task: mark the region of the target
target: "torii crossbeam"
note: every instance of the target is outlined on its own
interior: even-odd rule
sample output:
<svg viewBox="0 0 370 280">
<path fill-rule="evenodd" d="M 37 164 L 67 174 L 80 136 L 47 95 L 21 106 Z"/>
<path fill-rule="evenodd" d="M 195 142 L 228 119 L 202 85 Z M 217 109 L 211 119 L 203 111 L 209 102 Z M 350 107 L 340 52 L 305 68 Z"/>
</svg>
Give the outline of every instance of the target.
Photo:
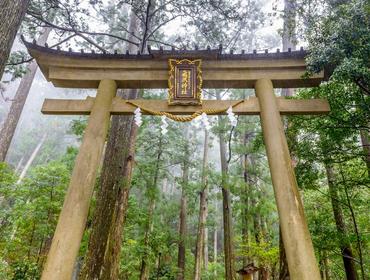
<svg viewBox="0 0 370 280">
<path fill-rule="evenodd" d="M 159 100 L 134 100 L 143 108 L 147 108 L 176 115 L 187 115 L 204 109 L 222 109 L 238 103 L 233 109 L 235 114 L 244 115 L 260 115 L 263 133 L 276 200 L 291 280 L 320 280 L 320 275 L 302 205 L 283 127 L 281 115 L 308 114 L 327 114 L 330 109 L 326 100 L 291 100 L 275 97 L 274 88 L 293 88 L 317 86 L 324 78 L 324 73 L 319 73 L 303 80 L 302 76 L 306 71 L 305 59 L 306 52 L 302 50 L 296 52 L 251 54 L 223 54 L 221 49 L 169 51 L 161 49 L 156 51 L 149 49 L 149 54 L 105 54 L 65 52 L 25 42 L 29 52 L 37 61 L 47 80 L 59 87 L 82 88 L 98 88 L 96 97 L 83 100 L 45 100 L 42 110 L 44 114 L 75 115 L 90 115 L 60 216 L 42 276 L 43 280 L 55 279 L 60 280 L 71 279 L 72 274 L 84 230 L 100 159 L 102 155 L 111 115 L 115 114 L 130 115 L 137 108 L 129 101 L 115 96 L 117 88 L 167 88 L 168 78 L 168 59 L 202 59 L 203 88 L 255 88 L 256 97 L 241 101 L 229 100 L 222 101 L 204 100 L 202 105 L 168 105 L 167 101 Z"/>
</svg>

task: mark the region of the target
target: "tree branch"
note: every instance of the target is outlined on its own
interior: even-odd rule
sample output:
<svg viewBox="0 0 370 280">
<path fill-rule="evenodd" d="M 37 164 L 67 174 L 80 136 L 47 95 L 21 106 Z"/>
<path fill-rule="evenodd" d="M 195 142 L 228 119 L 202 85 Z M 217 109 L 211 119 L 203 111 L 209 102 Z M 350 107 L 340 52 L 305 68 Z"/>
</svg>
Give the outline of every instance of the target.
<svg viewBox="0 0 370 280">
<path fill-rule="evenodd" d="M 150 19 L 150 14 L 151 0 L 148 0 L 147 8 L 146 11 L 145 22 L 145 26 L 143 34 L 141 49 L 141 53 L 145 52 L 144 51 L 147 39 L 147 35 L 149 26 Z"/>
<path fill-rule="evenodd" d="M 161 23 L 155 28 L 154 29 L 147 37 L 148 38 L 149 38 L 159 29 L 168 23 L 180 16 L 183 16 L 181 15 L 178 15 L 174 16 L 171 18 Z"/>
<path fill-rule="evenodd" d="M 34 58 L 31 58 L 27 59 L 22 59 L 21 61 L 13 63 L 7 63 L 4 65 L 9 66 L 13 66 L 20 65 L 25 63 L 29 63 L 29 62 L 33 61 Z"/>
<path fill-rule="evenodd" d="M 370 90 L 365 86 L 361 83 L 361 78 L 360 78 L 356 80 L 355 81 L 356 85 L 360 87 L 360 88 L 366 95 L 370 95 Z"/>
<path fill-rule="evenodd" d="M 74 37 L 78 35 L 76 34 L 71 34 L 73 35 L 69 36 L 61 41 L 51 46 L 50 47 L 50 48 L 54 48 L 68 41 Z"/>
<path fill-rule="evenodd" d="M 98 32 L 82 31 L 71 28 L 59 26 L 54 24 L 35 14 L 28 10 L 27 14 L 32 17 L 45 24 L 46 24 L 46 27 L 50 27 L 59 30 L 67 32 L 71 32 L 75 33 L 81 37 L 82 37 L 81 34 L 84 34 L 94 36 L 106 36 L 114 38 L 139 46 L 139 44 L 130 40 L 127 39 L 120 36 L 102 32 Z"/>
</svg>

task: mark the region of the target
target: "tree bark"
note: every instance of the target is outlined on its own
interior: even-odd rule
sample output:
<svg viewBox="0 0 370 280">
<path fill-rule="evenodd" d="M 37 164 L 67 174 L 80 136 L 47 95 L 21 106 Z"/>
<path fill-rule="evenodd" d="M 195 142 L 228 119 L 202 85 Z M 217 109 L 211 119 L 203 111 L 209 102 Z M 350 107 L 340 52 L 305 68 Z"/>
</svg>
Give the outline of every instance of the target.
<svg viewBox="0 0 370 280">
<path fill-rule="evenodd" d="M 218 260 L 218 225 L 217 220 L 216 218 L 215 223 L 213 230 L 213 263 L 214 265 L 217 264 Z M 215 210 L 216 216 L 217 218 L 218 205 L 216 199 L 215 204 Z M 217 271 L 215 268 L 214 272 L 214 276 L 217 277 Z"/>
<path fill-rule="evenodd" d="M 252 209 L 255 209 L 254 216 L 253 214 L 253 219 L 254 235 L 256 243 L 258 244 L 260 243 L 262 234 L 260 220 L 260 215 L 256 209 L 257 203 L 257 199 L 254 197 L 252 197 L 251 200 L 251 205 Z"/>
<path fill-rule="evenodd" d="M 0 39 L 0 81 L 2 77 L 5 67 L 6 62 L 9 56 L 15 37 L 23 19 L 29 4 L 30 0 L 2 0 L 0 3 Z"/>
<path fill-rule="evenodd" d="M 187 141 L 185 148 L 183 168 L 182 188 L 181 197 L 181 202 L 179 222 L 179 232 L 178 255 L 178 271 L 177 280 L 185 280 L 186 256 L 186 248 L 187 226 L 187 202 L 186 189 L 188 184 L 189 178 L 189 144 Z M 188 142 L 188 132 L 186 129 L 185 134 L 185 138 Z"/>
<path fill-rule="evenodd" d="M 297 42 L 296 29 L 296 12 L 295 2 L 297 1 L 291 0 L 284 0 L 284 12 L 283 19 L 284 17 L 282 39 L 283 51 L 288 51 L 288 48 L 292 48 L 290 49 L 295 51 Z"/>
<path fill-rule="evenodd" d="M 326 251 L 324 254 L 324 258 L 323 262 L 324 260 L 325 271 L 324 276 L 325 274 L 325 280 L 330 280 L 331 278 L 331 276 L 329 275 L 331 275 L 329 266 L 328 262 L 328 258 L 326 254 Z"/>
<path fill-rule="evenodd" d="M 102 275 L 118 274 L 118 267 L 112 263 L 117 264 L 119 256 L 119 251 L 114 247 L 121 248 L 121 237 L 115 236 L 115 231 L 122 231 L 124 218 L 126 211 L 131 179 L 131 173 L 134 154 L 134 145 L 136 137 L 136 126 L 133 121 L 133 117 L 123 116 L 112 116 L 111 127 L 111 132 L 108 141 L 101 174 L 101 179 L 100 188 L 97 194 L 96 208 L 94 214 L 87 253 L 85 262 L 80 279 L 111 279 L 109 278 L 103 278 Z M 130 97 L 135 97 L 137 92 L 136 90 L 131 90 Z M 110 239 L 114 237 L 119 240 Z M 120 230 L 115 228 L 121 228 Z"/>
<path fill-rule="evenodd" d="M 251 196 L 250 201 L 250 205 L 253 210 L 253 219 L 252 217 L 253 223 L 253 231 L 256 244 L 260 244 L 261 240 L 262 237 L 263 239 L 261 224 L 261 219 L 259 211 L 257 208 L 257 204 L 258 198 L 256 198 L 257 194 L 255 193 Z M 261 265 L 264 265 L 255 260 L 254 263 L 257 267 L 260 267 L 260 270 L 256 271 L 254 275 L 258 275 L 257 279 L 262 280 L 263 280 L 262 274 L 262 270 L 266 269 Z"/>
<path fill-rule="evenodd" d="M 107 249 L 104 259 L 105 263 L 103 267 L 102 279 L 119 279 L 120 256 L 121 250 L 124 226 L 128 206 L 128 202 L 131 183 L 133 166 L 134 165 L 135 143 L 137 132 L 137 126 L 131 121 L 131 126 L 130 137 L 128 145 L 128 155 L 124 163 L 123 173 L 122 178 L 123 178 L 122 187 L 118 189 L 118 193 L 111 223 L 109 230 Z M 136 97 L 136 90 L 132 90 L 132 94 Z"/>
<path fill-rule="evenodd" d="M 218 224 L 217 219 L 215 222 L 213 234 L 213 262 L 214 264 L 217 263 L 218 259 Z M 217 213 L 218 207 L 217 200 L 215 203 L 215 213 Z"/>
<path fill-rule="evenodd" d="M 140 280 L 148 280 L 149 278 L 148 256 L 148 248 L 149 244 L 150 236 L 153 230 L 153 217 L 155 206 L 155 200 L 151 199 L 148 210 L 148 221 L 146 227 L 144 238 L 144 253 L 142 257 L 141 265 L 140 270 Z"/>
<path fill-rule="evenodd" d="M 234 256 L 233 235 L 232 224 L 231 201 L 231 197 L 230 191 L 227 185 L 228 163 L 226 157 L 226 144 L 223 138 L 222 133 L 219 133 L 219 138 L 220 152 L 221 162 L 222 180 L 221 184 L 223 201 L 223 215 L 224 237 L 224 244 L 225 266 L 225 275 L 226 279 L 231 280 L 236 279 L 235 262 Z M 220 100 L 220 95 L 217 91 L 217 99 Z M 220 115 L 218 118 L 219 124 L 221 123 Z"/>
<path fill-rule="evenodd" d="M 19 120 L 25 103 L 34 79 L 36 73 L 38 68 L 36 61 L 34 60 L 29 64 L 27 68 L 27 72 L 22 78 L 19 85 L 16 93 L 14 97 L 8 114 L 2 125 L 0 132 L 0 161 L 5 161 L 6 156 L 9 148 L 17 126 Z M 50 28 L 45 28 L 37 41 L 38 44 L 41 45 L 45 44 L 51 30 Z"/>
<path fill-rule="evenodd" d="M 288 280 L 290 279 L 289 274 L 288 265 L 284 247 L 284 244 L 282 239 L 282 235 L 280 227 L 279 228 L 279 261 L 280 259 L 279 266 L 279 280 Z"/>
<path fill-rule="evenodd" d="M 344 192 L 346 196 L 347 204 L 347 206 L 351 214 L 351 218 L 356 235 L 358 254 L 359 258 L 359 262 L 361 273 L 362 280 L 365 280 L 365 272 L 362 249 L 362 244 L 359 230 L 358 225 L 350 197 L 348 191 L 344 174 L 341 166 L 340 168 L 341 176 L 343 180 L 344 184 Z"/>
<path fill-rule="evenodd" d="M 362 145 L 364 154 L 364 160 L 367 166 L 368 174 L 369 178 L 370 176 L 370 140 L 369 133 L 365 130 L 360 130 L 360 134 L 361 140 Z"/>
<path fill-rule="evenodd" d="M 340 204 L 339 196 L 335 184 L 335 176 L 334 167 L 329 164 L 325 164 L 326 174 L 327 175 L 329 191 L 331 200 L 336 227 L 339 235 L 340 235 L 341 239 L 339 246 L 341 251 L 344 266 L 347 280 L 356 280 L 357 278 L 355 267 L 353 260 L 353 255 L 351 247 L 349 243 L 346 239 L 347 239 L 347 233 L 346 226 L 344 220 L 343 212 L 342 208 Z"/>
<path fill-rule="evenodd" d="M 205 247 L 208 245 L 205 241 L 206 237 L 206 230 L 207 208 L 208 190 L 207 175 L 208 153 L 208 132 L 209 131 L 205 130 L 203 153 L 202 176 L 201 182 L 202 190 L 200 193 L 200 202 L 198 223 L 197 240 L 196 244 L 195 261 L 195 265 L 194 280 L 200 280 L 201 278 L 202 265 L 206 266 L 205 265 L 206 254 L 208 258 L 208 252 L 206 253 Z M 203 265 L 202 263 L 202 255 L 203 256 Z"/>
<path fill-rule="evenodd" d="M 319 260 L 320 266 L 320 272 L 322 280 L 330 280 L 328 263 L 328 259 L 325 251 L 321 251 L 320 254 L 320 262 Z"/>
<path fill-rule="evenodd" d="M 101 175 L 100 188 L 97 194 L 97 199 L 88 246 L 85 261 L 80 278 L 81 280 L 98 279 L 118 279 L 119 271 L 119 258 L 121 249 L 123 228 L 127 207 L 131 181 L 135 150 L 135 144 L 137 129 L 132 116 L 112 116 L 110 133 L 105 153 Z M 138 25 L 138 19 L 132 11 L 130 15 L 129 31 L 133 32 L 137 31 Z M 119 96 L 127 97 L 132 99 L 137 98 L 138 92 L 135 88 L 124 93 L 118 92 Z M 130 44 L 128 46 L 130 53 L 137 49 L 135 45 Z M 133 36 L 129 36 L 129 40 L 135 40 Z"/>
<path fill-rule="evenodd" d="M 148 220 L 146 226 L 144 238 L 144 255 L 143 253 L 140 269 L 140 280 L 148 280 L 149 278 L 148 255 L 150 236 L 153 230 L 153 218 L 155 206 L 155 198 L 151 197 L 149 202 L 148 213 Z M 162 154 L 162 138 L 160 138 L 159 142 L 155 171 L 154 177 L 152 185 L 149 184 L 149 188 L 156 188 L 157 186 L 158 179 L 159 173 L 159 166 Z"/>
<path fill-rule="evenodd" d="M 208 242 L 209 238 L 209 231 L 207 225 L 205 225 L 204 232 L 204 236 L 203 253 L 203 267 L 206 272 L 208 270 L 209 258 Z M 208 207 L 206 203 L 206 220 L 208 216 Z M 208 200 L 207 198 L 207 202 L 208 204 Z"/>
<path fill-rule="evenodd" d="M 243 242 L 245 245 L 249 244 L 249 237 L 248 226 L 249 222 L 248 219 L 249 209 L 250 187 L 252 183 L 250 169 L 249 158 L 249 154 L 245 153 L 243 158 L 242 159 L 243 176 L 244 182 L 244 191 L 241 198 L 243 203 L 242 214 L 243 212 L 242 223 L 242 238 Z M 243 143 L 244 147 L 246 147 L 249 141 L 249 135 L 246 131 L 243 136 Z M 249 264 L 249 260 L 250 261 L 248 256 L 243 256 L 243 267 L 245 267 Z"/>
</svg>

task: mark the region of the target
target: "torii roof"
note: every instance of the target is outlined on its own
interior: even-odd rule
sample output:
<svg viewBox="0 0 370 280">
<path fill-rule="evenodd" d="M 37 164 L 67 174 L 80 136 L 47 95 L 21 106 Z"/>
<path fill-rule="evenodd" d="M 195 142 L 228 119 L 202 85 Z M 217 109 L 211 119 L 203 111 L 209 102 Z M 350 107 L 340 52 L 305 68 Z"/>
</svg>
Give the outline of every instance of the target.
<svg viewBox="0 0 370 280">
<path fill-rule="evenodd" d="M 201 50 L 197 48 L 193 50 L 165 50 L 161 48 L 155 51 L 149 47 L 147 54 L 131 54 L 83 52 L 64 51 L 43 46 L 23 40 L 31 56 L 36 59 L 46 79 L 52 82 L 56 87 L 73 88 L 97 88 L 100 80 L 105 79 L 112 79 L 117 81 L 118 87 L 123 88 L 168 88 L 168 59 L 202 59 L 203 88 L 253 88 L 256 80 L 263 78 L 271 79 L 275 88 L 290 88 L 311 87 L 319 85 L 324 78 L 324 72 L 315 74 L 308 78 L 302 78 L 306 71 L 305 57 L 308 53 L 304 50 L 270 53 L 266 51 L 262 53 L 244 53 L 236 54 L 232 52 L 227 54 L 222 52 L 222 47 L 215 49 L 208 48 Z"/>
</svg>

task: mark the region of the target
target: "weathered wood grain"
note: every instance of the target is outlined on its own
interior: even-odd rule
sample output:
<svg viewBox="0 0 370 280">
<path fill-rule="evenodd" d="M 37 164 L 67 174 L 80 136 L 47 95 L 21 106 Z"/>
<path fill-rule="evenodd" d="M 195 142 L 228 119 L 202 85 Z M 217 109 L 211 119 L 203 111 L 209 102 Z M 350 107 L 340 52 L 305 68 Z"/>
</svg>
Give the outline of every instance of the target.
<svg viewBox="0 0 370 280">
<path fill-rule="evenodd" d="M 168 105 L 167 100 L 135 100 L 134 102 L 144 108 L 156 111 L 168 112 L 177 115 L 188 115 L 200 110 L 204 110 L 215 109 L 215 110 L 226 109 L 230 106 L 236 104 L 240 100 L 203 100 L 203 106 L 180 106 Z M 330 111 L 330 107 L 327 101 L 323 99 L 301 100 L 278 98 L 278 104 L 280 113 L 284 115 L 309 115 L 326 114 Z M 86 100 L 49 99 L 45 99 L 42 109 L 42 114 L 67 115 L 89 115 L 95 99 L 89 96 Z M 256 115 L 260 113 L 260 108 L 258 98 L 252 97 L 239 104 L 233 108 L 233 112 L 237 115 Z M 132 115 L 136 107 L 128 103 L 119 97 L 114 97 L 110 110 L 111 114 L 120 115 Z M 144 115 L 149 113 L 142 110 Z"/>
</svg>

